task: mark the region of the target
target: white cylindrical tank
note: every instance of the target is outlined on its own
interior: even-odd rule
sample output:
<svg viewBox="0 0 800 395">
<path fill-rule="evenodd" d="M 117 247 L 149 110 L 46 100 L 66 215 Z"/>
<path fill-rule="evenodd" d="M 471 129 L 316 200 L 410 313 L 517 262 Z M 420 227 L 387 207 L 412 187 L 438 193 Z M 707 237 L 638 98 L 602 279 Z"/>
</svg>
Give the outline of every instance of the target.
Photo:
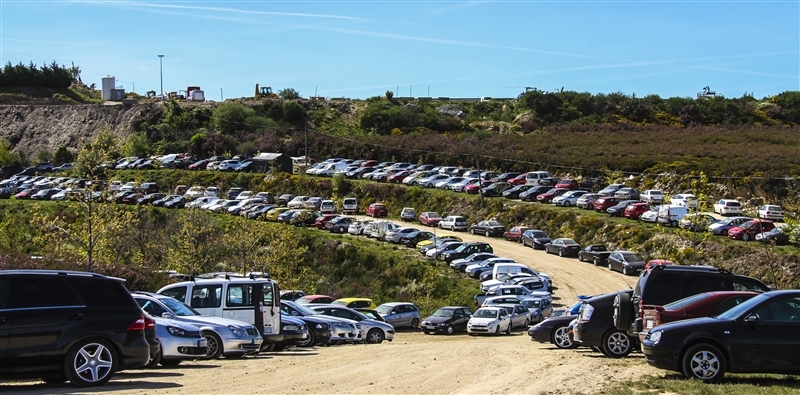
<svg viewBox="0 0 800 395">
<path fill-rule="evenodd" d="M 112 92 L 115 88 L 115 77 L 111 76 L 107 76 L 102 78 L 102 100 L 112 100 L 113 96 Z"/>
</svg>

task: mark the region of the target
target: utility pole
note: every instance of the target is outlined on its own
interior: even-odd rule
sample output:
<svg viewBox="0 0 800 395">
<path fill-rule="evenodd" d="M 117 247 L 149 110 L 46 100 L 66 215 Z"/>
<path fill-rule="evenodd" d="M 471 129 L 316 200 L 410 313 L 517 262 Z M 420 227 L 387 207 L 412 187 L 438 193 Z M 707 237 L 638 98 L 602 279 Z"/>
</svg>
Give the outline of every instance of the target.
<svg viewBox="0 0 800 395">
<path fill-rule="evenodd" d="M 304 128 L 305 136 L 305 147 L 304 154 L 305 158 L 304 161 L 308 164 L 307 145 L 307 136 L 308 128 L 306 127 Z"/>
<path fill-rule="evenodd" d="M 223 88 L 220 88 L 220 101 L 223 101 Z"/>
<path fill-rule="evenodd" d="M 160 77 L 161 97 L 163 101 L 164 99 L 163 80 L 163 57 L 166 55 L 161 54 L 157 56 L 160 58 Z"/>
<path fill-rule="evenodd" d="M 479 176 L 478 179 L 479 203 L 481 208 L 483 208 L 484 204 L 482 188 L 483 182 L 482 184 L 483 179 L 481 173 L 479 161 L 479 157 L 477 154 L 475 157 L 476 161 L 476 165 Z"/>
</svg>

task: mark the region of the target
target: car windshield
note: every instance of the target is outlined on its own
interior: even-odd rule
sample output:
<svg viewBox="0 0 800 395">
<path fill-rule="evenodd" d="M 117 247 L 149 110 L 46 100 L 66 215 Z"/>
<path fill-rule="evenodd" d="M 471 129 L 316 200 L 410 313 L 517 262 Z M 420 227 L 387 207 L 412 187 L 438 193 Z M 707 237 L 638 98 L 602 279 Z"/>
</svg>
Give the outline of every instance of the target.
<svg viewBox="0 0 800 395">
<path fill-rule="evenodd" d="M 479 310 L 475 312 L 474 317 L 481 318 L 496 318 L 498 314 L 498 310 L 494 309 L 479 309 Z"/>
<path fill-rule="evenodd" d="M 568 245 L 569 246 L 574 245 L 578 245 L 578 243 L 571 239 L 564 239 L 563 242 L 564 245 Z"/>
<path fill-rule="evenodd" d="M 666 310 L 676 310 L 684 308 L 689 305 L 703 299 L 707 298 L 711 295 L 707 293 L 702 293 L 687 297 L 671 303 L 665 305 L 662 307 Z"/>
<path fill-rule="evenodd" d="M 495 221 L 489 221 L 485 224 L 488 226 L 502 226 L 499 222 Z"/>
<path fill-rule="evenodd" d="M 200 316 L 201 314 L 197 311 L 193 309 L 189 306 L 175 299 L 171 298 L 160 298 L 159 300 L 164 304 L 177 316 Z"/>
<path fill-rule="evenodd" d="M 625 253 L 627 254 L 622 254 L 623 258 L 626 262 L 642 262 L 642 259 L 637 256 L 637 255 L 630 253 Z"/>
<path fill-rule="evenodd" d="M 433 313 L 432 317 L 441 317 L 448 318 L 453 316 L 454 312 L 454 310 L 450 309 L 438 309 L 437 311 Z"/>
<path fill-rule="evenodd" d="M 290 301 L 284 301 L 281 303 L 284 303 L 289 306 L 300 312 L 300 314 L 304 316 L 311 315 L 320 315 L 320 313 L 303 305 Z"/>
<path fill-rule="evenodd" d="M 539 300 L 524 300 L 520 302 L 526 307 L 529 308 L 536 308 L 541 307 L 541 301 Z"/>
<path fill-rule="evenodd" d="M 376 310 L 379 314 L 387 314 L 392 310 L 393 306 L 389 305 L 381 305 L 377 307 Z"/>
<path fill-rule="evenodd" d="M 548 236 L 543 232 L 532 232 L 532 237 L 535 238 L 547 238 Z"/>
</svg>

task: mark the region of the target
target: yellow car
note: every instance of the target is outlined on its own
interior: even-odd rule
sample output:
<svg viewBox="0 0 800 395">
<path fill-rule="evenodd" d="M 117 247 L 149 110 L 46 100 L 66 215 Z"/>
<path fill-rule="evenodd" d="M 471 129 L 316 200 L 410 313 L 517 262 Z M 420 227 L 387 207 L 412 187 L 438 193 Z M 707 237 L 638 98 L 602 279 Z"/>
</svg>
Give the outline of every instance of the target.
<svg viewBox="0 0 800 395">
<path fill-rule="evenodd" d="M 350 308 L 357 308 L 376 309 L 377 307 L 371 299 L 367 298 L 342 298 L 334 301 L 333 303 L 343 305 Z"/>
<path fill-rule="evenodd" d="M 277 207 L 267 212 L 263 217 L 264 221 L 269 221 L 276 222 L 279 215 L 284 212 L 290 210 L 288 207 Z"/>
<path fill-rule="evenodd" d="M 438 236 L 434 237 L 431 239 L 422 241 L 416 244 L 417 248 L 432 244 L 432 243 L 437 242 L 440 240 L 453 241 L 464 241 L 459 237 L 451 235 L 441 235 L 443 236 Z"/>
</svg>

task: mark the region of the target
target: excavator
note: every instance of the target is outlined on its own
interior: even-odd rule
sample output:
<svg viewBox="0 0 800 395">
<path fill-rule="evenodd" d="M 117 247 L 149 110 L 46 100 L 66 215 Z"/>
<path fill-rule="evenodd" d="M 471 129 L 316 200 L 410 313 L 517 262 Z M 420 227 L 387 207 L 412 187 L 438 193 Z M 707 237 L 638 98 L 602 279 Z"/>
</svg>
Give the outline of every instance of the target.
<svg viewBox="0 0 800 395">
<path fill-rule="evenodd" d="M 259 87 L 259 84 L 256 84 L 255 87 L 255 96 L 254 96 L 256 99 L 261 98 L 271 98 L 275 99 L 278 98 L 278 94 L 273 93 L 272 88 L 269 86 Z"/>
</svg>

